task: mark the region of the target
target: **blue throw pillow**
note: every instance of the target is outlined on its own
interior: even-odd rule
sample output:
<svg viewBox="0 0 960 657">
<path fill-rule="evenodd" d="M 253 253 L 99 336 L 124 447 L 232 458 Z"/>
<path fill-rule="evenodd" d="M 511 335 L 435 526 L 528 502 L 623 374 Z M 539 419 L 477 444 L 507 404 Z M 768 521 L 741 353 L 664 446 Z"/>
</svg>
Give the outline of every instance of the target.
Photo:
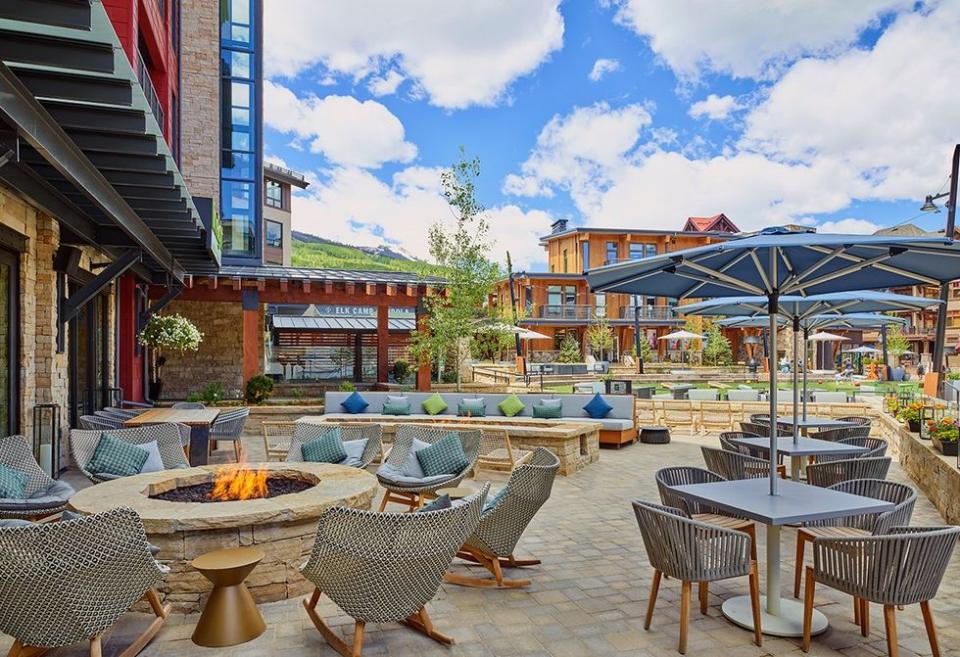
<svg viewBox="0 0 960 657">
<path fill-rule="evenodd" d="M 342 440 L 340 428 L 336 427 L 320 436 L 303 444 L 300 448 L 305 461 L 323 463 L 339 463 L 348 457 Z"/>
<path fill-rule="evenodd" d="M 505 486 L 494 495 L 487 498 L 481 513 L 486 513 L 496 507 L 506 494 L 509 486 Z"/>
<path fill-rule="evenodd" d="M 26 488 L 29 482 L 29 476 L 25 473 L 0 463 L 0 498 L 13 499 L 24 499 Z"/>
<path fill-rule="evenodd" d="M 593 419 L 603 419 L 609 414 L 613 407 L 604 400 L 600 393 L 597 393 L 582 409 Z"/>
<path fill-rule="evenodd" d="M 454 475 L 464 470 L 470 463 L 462 447 L 458 434 L 451 432 L 436 443 L 415 453 L 424 474 L 428 477 L 440 475 Z"/>
<path fill-rule="evenodd" d="M 417 512 L 428 512 L 452 508 L 452 503 L 448 494 L 444 494 L 439 496 L 429 503 L 420 508 Z"/>
<path fill-rule="evenodd" d="M 360 393 L 355 391 L 340 404 L 345 411 L 350 414 L 359 414 L 364 412 L 369 405 L 369 403 L 364 399 Z"/>
</svg>

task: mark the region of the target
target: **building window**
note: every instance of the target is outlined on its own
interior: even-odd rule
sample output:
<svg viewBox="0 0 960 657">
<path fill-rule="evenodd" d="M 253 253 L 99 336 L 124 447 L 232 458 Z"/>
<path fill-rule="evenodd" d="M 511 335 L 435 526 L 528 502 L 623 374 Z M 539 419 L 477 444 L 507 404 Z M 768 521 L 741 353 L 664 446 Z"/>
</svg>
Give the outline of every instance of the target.
<svg viewBox="0 0 960 657">
<path fill-rule="evenodd" d="M 563 249 L 562 259 L 563 265 L 563 273 L 568 273 L 568 249 Z"/>
<path fill-rule="evenodd" d="M 599 294 L 595 294 L 595 315 L 602 318 L 607 316 L 606 299 L 606 295 L 602 293 L 597 293 Z"/>
<path fill-rule="evenodd" d="M 283 225 L 279 222 L 268 220 L 265 223 L 265 232 L 266 246 L 279 249 L 283 247 Z"/>
<path fill-rule="evenodd" d="M 253 183 L 246 182 L 223 180 L 221 187 L 221 203 L 223 210 L 222 220 L 224 232 L 223 247 L 224 254 L 228 255 L 249 256 L 254 254 L 256 233 L 253 197 L 254 189 Z"/>
<path fill-rule="evenodd" d="M 581 242 L 582 269 L 582 270 L 586 271 L 590 266 L 590 245 L 588 241 Z"/>
<path fill-rule="evenodd" d="M 644 245 L 644 257 L 652 257 L 657 255 L 657 248 L 656 244 L 648 243 Z"/>
<path fill-rule="evenodd" d="M 6 436 L 20 433 L 18 411 L 20 404 L 19 384 L 20 366 L 18 339 L 20 332 L 18 313 L 20 303 L 18 286 L 19 282 L 18 257 L 16 253 L 0 249 L 0 429 Z"/>
<path fill-rule="evenodd" d="M 284 197 L 282 184 L 276 181 L 270 180 L 265 180 L 265 202 L 267 206 L 283 210 L 287 208 L 284 207 Z"/>
<path fill-rule="evenodd" d="M 608 264 L 617 262 L 618 258 L 618 246 L 617 242 L 607 242 L 606 247 L 606 260 Z"/>
<path fill-rule="evenodd" d="M 629 256 L 630 260 L 638 260 L 656 255 L 656 244 L 646 243 L 630 243 L 629 248 Z"/>
</svg>

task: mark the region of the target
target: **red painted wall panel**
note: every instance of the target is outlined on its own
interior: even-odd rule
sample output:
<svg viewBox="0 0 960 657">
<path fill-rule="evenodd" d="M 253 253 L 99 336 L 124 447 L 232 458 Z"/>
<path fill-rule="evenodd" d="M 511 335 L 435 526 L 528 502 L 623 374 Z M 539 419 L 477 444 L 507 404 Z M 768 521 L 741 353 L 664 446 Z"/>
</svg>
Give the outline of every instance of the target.
<svg viewBox="0 0 960 657">
<path fill-rule="evenodd" d="M 118 338 L 117 353 L 119 358 L 120 386 L 123 390 L 124 398 L 133 401 L 143 401 L 143 355 L 137 355 L 136 336 L 137 312 L 137 293 L 135 276 L 128 274 L 122 277 L 119 282 L 119 293 Z"/>
</svg>

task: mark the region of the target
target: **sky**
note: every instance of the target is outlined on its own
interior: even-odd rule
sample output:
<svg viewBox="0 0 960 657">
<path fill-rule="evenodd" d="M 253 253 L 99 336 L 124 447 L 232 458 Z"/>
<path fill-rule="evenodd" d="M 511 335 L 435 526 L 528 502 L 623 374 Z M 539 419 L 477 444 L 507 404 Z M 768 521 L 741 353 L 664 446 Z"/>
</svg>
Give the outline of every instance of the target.
<svg viewBox="0 0 960 657">
<path fill-rule="evenodd" d="M 265 0 L 264 127 L 266 158 L 305 173 L 312 184 L 293 201 L 293 228 L 355 245 L 388 245 L 427 259 L 427 227 L 453 217 L 441 194 L 440 172 L 458 159 L 460 146 L 482 163 L 478 194 L 486 208 L 495 259 L 509 251 L 517 269 L 544 270 L 545 256 L 538 240 L 558 218 L 575 226 L 681 229 L 687 217 L 726 213 L 743 231 L 795 222 L 833 233 L 865 233 L 910 221 L 926 229 L 942 228 L 946 214 L 919 214 L 924 196 L 946 190 L 953 146 L 960 137 L 960 0 L 917 2 L 901 0 L 737 0 L 707 3 L 697 0 L 463 0 L 443 3 L 438 0 Z"/>
</svg>

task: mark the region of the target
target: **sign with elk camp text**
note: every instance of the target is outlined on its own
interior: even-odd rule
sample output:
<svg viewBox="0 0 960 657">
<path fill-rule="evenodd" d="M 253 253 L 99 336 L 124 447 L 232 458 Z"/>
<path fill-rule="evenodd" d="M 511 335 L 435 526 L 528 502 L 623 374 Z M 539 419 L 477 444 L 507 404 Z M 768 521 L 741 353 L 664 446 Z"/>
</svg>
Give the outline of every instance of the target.
<svg viewBox="0 0 960 657">
<path fill-rule="evenodd" d="M 377 306 L 371 306 L 334 305 L 326 304 L 314 304 L 311 310 L 306 315 L 320 317 L 341 317 L 364 318 L 377 318 Z M 411 308 L 389 308 L 389 317 L 397 319 L 400 318 L 415 318 L 415 310 Z"/>
</svg>

